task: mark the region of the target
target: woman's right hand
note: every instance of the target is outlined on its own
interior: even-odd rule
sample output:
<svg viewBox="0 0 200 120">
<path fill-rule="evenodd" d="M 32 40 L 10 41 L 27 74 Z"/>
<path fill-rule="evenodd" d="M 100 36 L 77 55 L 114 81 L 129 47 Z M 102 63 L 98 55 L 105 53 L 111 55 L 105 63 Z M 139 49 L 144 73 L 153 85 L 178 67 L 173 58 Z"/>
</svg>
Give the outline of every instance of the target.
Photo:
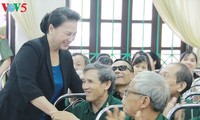
<svg viewBox="0 0 200 120">
<path fill-rule="evenodd" d="M 69 112 L 65 111 L 53 111 L 55 112 L 51 112 L 50 115 L 52 120 L 79 120 L 75 115 Z"/>
</svg>

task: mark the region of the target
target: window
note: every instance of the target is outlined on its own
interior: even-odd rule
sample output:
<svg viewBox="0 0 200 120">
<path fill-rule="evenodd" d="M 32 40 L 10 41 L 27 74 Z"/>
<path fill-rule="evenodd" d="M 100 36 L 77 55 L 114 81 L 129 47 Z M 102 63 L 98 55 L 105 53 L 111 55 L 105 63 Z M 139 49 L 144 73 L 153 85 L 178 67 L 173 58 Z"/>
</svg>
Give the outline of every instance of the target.
<svg viewBox="0 0 200 120">
<path fill-rule="evenodd" d="M 99 53 L 106 53 L 110 54 L 113 59 L 122 58 L 130 60 L 134 53 L 139 50 L 150 51 L 157 53 L 161 58 L 163 64 L 178 61 L 181 51 L 185 51 L 185 45 L 170 29 L 162 20 L 158 14 L 151 0 L 83 0 L 68 0 L 67 4 L 70 8 L 80 13 L 82 18 L 79 24 L 77 37 L 75 41 L 71 44 L 70 49 L 72 51 L 79 49 L 84 50 L 88 50 L 88 55 L 90 56 L 91 62 L 95 60 Z M 83 51 L 78 50 L 82 53 Z"/>
<path fill-rule="evenodd" d="M 90 28 L 89 24 L 90 26 L 89 22 L 79 22 L 78 24 L 78 28 L 76 37 L 74 41 L 69 45 L 72 46 L 84 46 L 88 47 L 89 45 L 89 28 Z"/>
<path fill-rule="evenodd" d="M 100 46 L 105 47 L 120 47 L 121 45 L 121 24 L 119 23 L 101 23 L 101 39 Z"/>
<path fill-rule="evenodd" d="M 4 10 L 0 9 L 1 10 L 0 13 L 0 20 L 1 24 L 0 27 L 7 25 L 6 24 L 6 13 L 2 11 Z"/>
<path fill-rule="evenodd" d="M 131 47 L 151 47 L 151 24 L 149 23 L 143 23 L 145 24 L 139 23 L 133 23 L 132 26 L 132 42 Z"/>
</svg>

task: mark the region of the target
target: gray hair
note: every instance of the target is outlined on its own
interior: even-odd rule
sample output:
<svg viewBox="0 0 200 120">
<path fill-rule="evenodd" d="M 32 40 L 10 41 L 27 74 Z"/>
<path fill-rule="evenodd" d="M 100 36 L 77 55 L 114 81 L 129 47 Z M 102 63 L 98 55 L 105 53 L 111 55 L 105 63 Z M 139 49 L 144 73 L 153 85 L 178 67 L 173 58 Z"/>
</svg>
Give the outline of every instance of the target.
<svg viewBox="0 0 200 120">
<path fill-rule="evenodd" d="M 134 77 L 133 82 L 134 80 L 134 87 L 137 91 L 138 92 L 147 96 L 151 99 L 152 108 L 155 112 L 156 111 L 162 112 L 164 109 L 170 97 L 170 91 L 169 86 L 163 78 L 158 74 L 152 71 L 144 71 L 139 73 Z"/>
<path fill-rule="evenodd" d="M 171 63 L 171 65 L 177 65 L 175 66 L 179 67 L 179 71 L 178 69 L 176 73 L 175 72 L 176 78 L 176 83 L 185 82 L 187 84 L 185 89 L 179 93 L 181 94 L 181 95 L 185 92 L 190 89 L 193 81 L 193 77 L 191 72 L 187 66 L 182 63 Z"/>
<path fill-rule="evenodd" d="M 116 77 L 114 72 L 113 71 L 110 66 L 108 66 L 98 63 L 91 63 L 93 64 L 89 64 L 84 68 L 83 73 L 84 73 L 89 70 L 93 69 L 98 70 L 98 76 L 101 83 L 108 82 L 106 81 L 111 81 L 111 85 L 109 89 L 108 88 L 108 93 L 109 93 L 114 89 L 115 81 Z"/>
</svg>

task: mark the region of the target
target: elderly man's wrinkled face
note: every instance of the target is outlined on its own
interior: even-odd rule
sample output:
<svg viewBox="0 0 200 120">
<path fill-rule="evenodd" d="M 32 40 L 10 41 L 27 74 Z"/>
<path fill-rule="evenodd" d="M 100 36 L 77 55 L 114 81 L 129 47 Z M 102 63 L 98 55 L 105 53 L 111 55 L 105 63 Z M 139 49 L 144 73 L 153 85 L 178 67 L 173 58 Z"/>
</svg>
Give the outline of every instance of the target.
<svg viewBox="0 0 200 120">
<path fill-rule="evenodd" d="M 83 70 L 85 67 L 85 58 L 84 60 L 83 56 L 79 55 L 74 56 L 72 57 L 74 65 L 75 70 Z"/>
<path fill-rule="evenodd" d="M 138 91 L 134 89 L 134 82 L 132 81 L 126 90 L 124 94 L 122 102 L 123 104 L 123 111 L 129 115 L 133 117 L 134 117 L 137 111 L 141 110 L 141 107 L 143 102 L 142 102 L 144 99 L 146 95 L 145 95 L 141 93 L 137 92 Z"/>
<path fill-rule="evenodd" d="M 116 78 L 115 85 L 128 85 L 132 79 L 133 75 L 133 71 L 132 73 L 130 65 L 126 62 L 124 61 L 118 61 L 114 63 L 113 63 L 111 67 L 112 67 L 113 71 L 115 72 Z"/>
<path fill-rule="evenodd" d="M 171 97 L 172 97 L 176 96 L 179 92 L 178 91 L 179 86 L 178 85 L 176 82 L 177 78 L 176 76 L 176 72 L 180 69 L 177 65 L 171 64 L 168 65 L 161 69 L 160 74 L 162 77 L 166 79 L 170 87 L 170 89 Z"/>
</svg>

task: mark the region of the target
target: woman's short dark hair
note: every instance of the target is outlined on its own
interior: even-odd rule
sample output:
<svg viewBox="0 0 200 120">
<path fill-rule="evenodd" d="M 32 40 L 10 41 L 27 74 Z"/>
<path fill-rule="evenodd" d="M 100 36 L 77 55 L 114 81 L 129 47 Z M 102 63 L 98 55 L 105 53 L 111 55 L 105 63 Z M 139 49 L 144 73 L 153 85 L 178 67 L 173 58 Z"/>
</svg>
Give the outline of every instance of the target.
<svg viewBox="0 0 200 120">
<path fill-rule="evenodd" d="M 63 23 L 68 20 L 73 20 L 78 21 L 80 19 L 80 15 L 76 12 L 72 10 L 67 7 L 60 7 L 54 10 L 51 13 L 47 13 L 43 18 L 40 24 L 40 28 L 43 33 L 47 34 L 48 32 L 48 28 L 51 23 L 55 28 L 59 26 Z"/>
<path fill-rule="evenodd" d="M 140 51 L 136 52 L 133 56 L 131 61 L 133 66 L 135 65 L 133 65 L 136 59 L 136 57 L 137 53 L 139 56 L 143 55 L 141 56 L 145 56 L 148 64 L 148 70 L 152 71 L 150 70 L 152 70 L 150 61 L 148 56 L 147 53 L 146 53 L 143 51 Z"/>
<path fill-rule="evenodd" d="M 152 57 L 153 61 L 156 61 L 155 68 L 156 69 L 160 69 L 162 65 L 161 64 L 161 59 L 160 58 L 156 53 L 152 52 L 147 52 L 147 54 L 148 54 Z"/>
<path fill-rule="evenodd" d="M 142 55 L 147 56 L 145 52 L 143 51 L 137 51 L 133 56 L 131 62 L 133 63 L 136 58 L 136 55 Z"/>
</svg>

